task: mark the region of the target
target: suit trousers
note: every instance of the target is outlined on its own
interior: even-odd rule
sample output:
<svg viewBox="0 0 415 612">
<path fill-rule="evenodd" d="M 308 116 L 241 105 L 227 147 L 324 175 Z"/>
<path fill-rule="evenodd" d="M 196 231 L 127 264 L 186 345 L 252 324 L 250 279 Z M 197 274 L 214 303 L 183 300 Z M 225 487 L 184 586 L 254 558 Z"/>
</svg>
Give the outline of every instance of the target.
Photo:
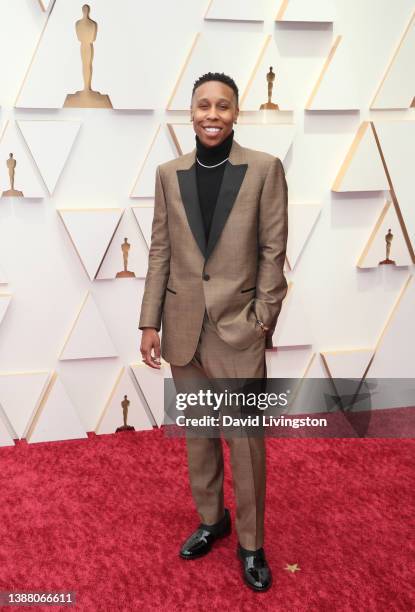
<svg viewBox="0 0 415 612">
<path fill-rule="evenodd" d="M 266 458 L 264 437 L 260 435 L 251 436 L 244 432 L 238 436 L 226 434 L 223 427 L 223 436 L 229 448 L 236 505 L 236 529 L 241 546 L 250 550 L 255 550 L 263 546 L 266 475 Z M 258 333 L 258 340 L 254 341 L 248 349 L 240 350 L 234 348 L 222 340 L 211 323 L 206 310 L 196 351 L 190 362 L 183 366 L 170 365 L 176 389 L 182 391 L 186 388 L 186 381 L 193 379 L 204 380 L 217 379 L 266 378 L 265 345 L 265 337 Z M 224 494 L 223 490 L 224 466 L 221 437 L 198 437 L 186 435 L 189 477 L 192 493 L 201 522 L 210 525 L 219 521 L 224 515 Z"/>
</svg>

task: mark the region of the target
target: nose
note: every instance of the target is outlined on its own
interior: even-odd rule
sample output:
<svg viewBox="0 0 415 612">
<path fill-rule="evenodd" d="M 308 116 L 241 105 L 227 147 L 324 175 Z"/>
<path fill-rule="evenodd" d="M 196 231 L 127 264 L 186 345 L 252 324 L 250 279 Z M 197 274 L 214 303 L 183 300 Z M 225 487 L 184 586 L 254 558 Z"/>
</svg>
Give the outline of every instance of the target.
<svg viewBox="0 0 415 612">
<path fill-rule="evenodd" d="M 218 113 L 216 108 L 217 107 L 213 105 L 211 106 L 210 106 L 207 114 L 207 118 L 211 120 L 219 119 L 218 118 Z"/>
</svg>

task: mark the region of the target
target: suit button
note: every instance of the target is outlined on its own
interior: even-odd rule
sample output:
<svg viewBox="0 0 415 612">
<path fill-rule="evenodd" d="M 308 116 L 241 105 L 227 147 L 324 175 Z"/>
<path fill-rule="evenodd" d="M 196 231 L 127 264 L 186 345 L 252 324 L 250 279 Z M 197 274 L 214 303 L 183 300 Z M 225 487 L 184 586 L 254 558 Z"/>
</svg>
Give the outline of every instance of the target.
<svg viewBox="0 0 415 612">
<path fill-rule="evenodd" d="M 210 275 L 206 273 L 204 274 L 203 275 L 203 280 L 208 281 L 210 279 Z"/>
</svg>

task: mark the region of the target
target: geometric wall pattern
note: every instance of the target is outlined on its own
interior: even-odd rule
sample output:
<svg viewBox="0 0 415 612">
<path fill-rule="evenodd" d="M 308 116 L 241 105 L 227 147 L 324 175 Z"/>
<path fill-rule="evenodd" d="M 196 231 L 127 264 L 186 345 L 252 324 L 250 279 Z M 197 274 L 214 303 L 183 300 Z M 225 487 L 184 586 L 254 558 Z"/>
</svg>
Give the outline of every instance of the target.
<svg viewBox="0 0 415 612">
<path fill-rule="evenodd" d="M 273 335 L 273 344 L 278 347 L 296 346 L 309 345 L 313 344 L 312 334 L 303 299 L 298 289 L 290 282 L 288 288 L 287 295 L 284 301 L 275 331 Z"/>
<path fill-rule="evenodd" d="M 14 197 L 39 198 L 43 198 L 45 194 L 45 189 L 42 184 L 41 178 L 24 140 L 15 123 L 7 121 L 0 139 L 0 189 L 2 193 L 2 197 L 10 197 L 11 193 L 11 177 L 10 172 L 13 172 L 13 181 Z"/>
<path fill-rule="evenodd" d="M 156 166 L 194 148 L 194 135 L 188 114 L 193 80 L 210 69 L 231 74 L 239 86 L 241 110 L 235 132 L 240 144 L 276 155 L 284 162 L 289 190 L 289 235 L 285 270 L 289 286 L 273 339 L 275 349 L 266 352 L 268 376 L 315 377 L 414 376 L 413 332 L 415 216 L 413 160 L 415 156 L 414 86 L 414 10 L 410 0 L 392 5 L 386 0 L 368 0 L 367 6 L 321 0 L 266 0 L 262 2 L 186 0 L 180 3 L 141 3 L 125 0 L 122 12 L 116 4 L 96 0 L 89 16 L 99 24 L 94 49 L 91 98 L 108 106 L 63 106 L 85 84 L 76 23 L 82 16 L 82 4 L 75 0 L 38 1 L 33 10 L 26 5 L 0 7 L 0 16 L 8 25 L 0 42 L 9 53 L 1 65 L 0 214 L 0 283 L 8 287 L 0 296 L 0 447 L 24 436 L 30 442 L 88 437 L 74 403 L 76 371 L 95 388 L 103 388 L 100 365 L 110 369 L 114 385 L 107 398 L 81 408 L 98 415 L 95 433 L 112 433 L 126 422 L 137 430 L 162 424 L 162 383 L 170 368 L 163 362 L 161 370 L 150 370 L 140 362 L 137 324 L 150 244 Z M 272 65 L 275 76 L 272 98 L 280 110 L 259 110 L 267 100 L 267 73 Z M 384 265 L 389 228 L 393 236 L 388 254 L 395 264 Z M 367 59 L 365 32 L 370 33 L 370 64 Z M 314 23 L 334 24 L 319 29 Z"/>
<path fill-rule="evenodd" d="M 365 191 L 375 191 L 388 190 L 389 186 L 387 181 L 374 134 L 372 123 L 366 121 L 361 124 L 351 145 L 344 161 L 333 185 L 332 190 L 338 192 Z"/>
<path fill-rule="evenodd" d="M 12 298 L 11 294 L 5 293 L 0 293 L 0 325 L 1 325 L 5 316 Z"/>
<path fill-rule="evenodd" d="M 322 207 L 318 204 L 289 204 L 288 211 L 289 238 L 287 244 L 287 259 L 291 270 L 293 270 L 297 262 L 316 223 Z"/>
<path fill-rule="evenodd" d="M 217 20 L 260 21 L 264 20 L 265 10 L 265 4 L 264 0 L 257 0 L 255 3 L 250 0 L 210 0 L 205 16 L 205 19 L 210 20 Z"/>
<path fill-rule="evenodd" d="M 87 437 L 79 416 L 68 394 L 56 372 L 54 372 L 43 395 L 40 405 L 28 431 L 26 438 L 29 443 L 83 438 Z"/>
<path fill-rule="evenodd" d="M 0 373 L 0 406 L 7 421 L 11 427 L 13 438 L 21 438 L 25 435 L 38 407 L 39 403 L 48 383 L 50 376 L 47 371 L 40 371 L 36 372 L 22 372 Z"/>
<path fill-rule="evenodd" d="M 415 264 L 415 207 L 413 203 L 413 160 L 415 156 L 415 122 L 402 120 L 400 121 L 375 121 L 374 125 L 382 154 L 383 162 L 387 172 L 391 195 L 396 211 L 400 218 L 402 229 L 406 235 L 407 244 L 412 256 L 412 260 Z"/>
<path fill-rule="evenodd" d="M 185 64 L 168 105 L 169 110 L 181 111 L 189 109 L 190 103 L 190 93 L 194 82 L 198 75 L 206 73 L 215 66 L 221 66 L 221 72 L 233 75 L 241 91 L 245 90 L 264 43 L 264 34 L 254 32 L 240 32 L 218 31 L 213 34 L 207 33 L 199 33 L 196 38 L 194 44 Z M 248 49 L 251 60 L 246 62 L 241 62 L 238 50 L 242 48 Z"/>
<path fill-rule="evenodd" d="M 112 239 L 116 231 L 123 212 L 119 209 L 108 209 L 61 209 L 58 211 L 86 272 L 91 281 L 96 277 Z"/>
<path fill-rule="evenodd" d="M 61 360 L 114 357 L 119 355 L 106 329 L 104 320 L 100 314 L 92 295 L 88 292 L 82 304 L 62 349 L 59 358 Z"/>
<path fill-rule="evenodd" d="M 367 376 L 377 378 L 415 378 L 415 328 L 409 323 L 413 317 L 415 298 L 415 285 L 412 274 L 405 281 L 377 341 L 373 358 L 368 369 Z"/>
<path fill-rule="evenodd" d="M 278 109 L 283 111 L 292 110 L 294 106 L 289 84 L 290 82 L 284 64 L 272 35 L 269 35 L 266 39 L 248 84 L 241 97 L 240 104 L 241 109 L 247 111 L 255 111 L 260 110 L 261 105 L 267 101 L 268 91 L 266 76 L 271 65 L 275 74 L 272 91 L 272 102 L 278 105 Z"/>
<path fill-rule="evenodd" d="M 312 91 L 306 105 L 306 110 L 354 110 L 360 107 L 354 66 L 350 59 L 349 49 L 342 36 L 338 35 L 335 40 L 325 61 Z"/>
<path fill-rule="evenodd" d="M 281 21 L 306 22 L 330 22 L 334 21 L 334 0 L 314 0 L 311 2 L 308 0 L 282 0 L 276 19 L 276 20 Z"/>
<path fill-rule="evenodd" d="M 415 77 L 413 69 L 413 60 L 415 53 L 415 9 L 397 46 L 396 50 L 387 68 L 370 106 L 374 109 L 404 109 L 415 106 L 414 102 L 415 98 Z"/>
<path fill-rule="evenodd" d="M 145 402 L 140 394 L 137 385 L 134 384 L 133 379 L 128 369 L 123 367 L 119 373 L 113 388 L 97 424 L 95 433 L 100 434 L 114 433 L 118 427 L 122 427 L 124 423 L 128 426 L 134 427 L 135 431 L 142 430 L 149 430 L 153 428 L 145 407 Z M 125 422 L 124 420 L 124 405 L 126 405 Z"/>
<path fill-rule="evenodd" d="M 28 147 L 35 161 L 50 194 L 52 194 L 68 157 L 80 127 L 80 122 L 76 121 L 37 121 L 21 120 L 18 124 Z"/>
<path fill-rule="evenodd" d="M 395 266 L 410 266 L 412 261 L 396 211 L 392 203 L 389 200 L 385 205 L 374 228 L 366 246 L 356 265 L 360 268 L 372 268 L 377 266 L 388 257 L 395 262 Z M 389 255 L 386 251 L 387 247 L 386 237 L 392 229 L 393 228 L 391 245 Z"/>
</svg>

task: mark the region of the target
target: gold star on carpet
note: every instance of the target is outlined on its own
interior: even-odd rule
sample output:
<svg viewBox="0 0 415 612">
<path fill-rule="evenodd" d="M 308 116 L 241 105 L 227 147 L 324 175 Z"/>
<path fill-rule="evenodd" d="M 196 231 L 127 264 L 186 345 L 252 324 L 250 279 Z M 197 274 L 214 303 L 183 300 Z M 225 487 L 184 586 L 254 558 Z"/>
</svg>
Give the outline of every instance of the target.
<svg viewBox="0 0 415 612">
<path fill-rule="evenodd" d="M 297 563 L 293 564 L 286 564 L 286 566 L 284 569 L 292 573 L 296 573 L 295 572 L 300 570 L 301 569 L 298 565 Z"/>
</svg>

